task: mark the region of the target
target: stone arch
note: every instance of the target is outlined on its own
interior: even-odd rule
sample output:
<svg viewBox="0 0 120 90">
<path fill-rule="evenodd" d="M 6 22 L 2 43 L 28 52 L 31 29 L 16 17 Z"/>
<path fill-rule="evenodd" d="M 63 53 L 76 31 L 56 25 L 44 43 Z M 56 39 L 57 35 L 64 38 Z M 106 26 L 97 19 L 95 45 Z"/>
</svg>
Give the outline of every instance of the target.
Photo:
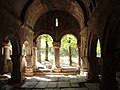
<svg viewBox="0 0 120 90">
<path fill-rule="evenodd" d="M 80 42 L 80 35 L 78 31 L 67 30 L 63 30 L 65 31 L 60 32 L 58 38 L 59 36 L 59 40 L 57 41 L 61 41 L 62 37 L 67 34 L 71 34 L 75 36 L 77 40 L 77 42 Z"/>
<path fill-rule="evenodd" d="M 36 57 L 36 64 L 37 68 L 41 68 L 39 69 L 43 68 L 42 69 L 48 68 L 51 69 L 53 64 L 53 60 L 51 60 L 51 57 L 50 59 L 49 54 L 51 54 L 51 46 L 52 48 L 54 47 L 50 45 L 53 45 L 53 37 L 49 34 L 49 30 L 48 33 L 46 30 L 45 32 L 41 32 L 37 33 L 36 37 L 34 39 L 34 43 L 35 43 L 34 47 L 36 48 L 36 53 L 37 51 L 36 55 L 37 59 Z M 46 45 L 42 45 L 41 42 L 44 41 L 43 43 Z M 50 40 L 52 42 L 47 42 Z"/>
<path fill-rule="evenodd" d="M 89 55 L 91 58 L 91 54 L 93 57 L 96 57 L 96 49 L 98 37 L 97 35 L 92 34 L 91 38 L 90 36 L 91 39 L 89 43 L 89 47 L 88 45 L 89 51 Z"/>
<path fill-rule="evenodd" d="M 107 19 L 106 24 L 104 30 L 102 41 L 102 60 L 103 58 L 102 78 L 101 89 L 107 90 L 108 89 L 113 89 L 117 90 L 118 86 L 117 88 L 116 77 L 116 68 L 118 67 L 116 61 L 117 63 L 116 57 L 115 59 L 116 47 L 116 41 L 118 37 L 120 32 L 119 33 L 120 26 L 119 28 L 120 22 L 120 12 L 119 10 L 120 8 L 119 8 L 112 10 Z M 108 85 L 105 85 L 106 84 Z M 112 87 L 109 87 L 110 86 Z"/>
<path fill-rule="evenodd" d="M 21 70 L 22 74 L 28 76 L 32 76 L 32 69 L 30 72 L 30 70 L 33 66 L 32 54 L 32 50 L 33 42 L 32 42 L 33 40 L 33 36 L 29 35 L 31 34 L 26 34 L 25 36 L 25 32 L 22 33 L 24 33 L 21 39 L 21 44 L 20 42 L 21 46 L 21 59 L 20 57 L 21 61 Z"/>
<path fill-rule="evenodd" d="M 34 35 L 33 41 L 37 41 L 36 40 L 39 36 L 43 34 L 47 34 L 51 36 L 53 40 L 55 37 L 54 33 L 48 30 L 42 30 L 38 32 Z"/>
<path fill-rule="evenodd" d="M 91 33 L 89 37 L 88 46 L 88 60 L 89 64 L 88 77 L 88 81 L 93 82 L 98 82 L 99 81 L 98 74 L 98 60 L 96 56 L 96 48 L 97 44 L 98 36 L 93 33 Z M 95 67 L 96 67 L 96 68 L 95 69 Z"/>
<path fill-rule="evenodd" d="M 118 25 L 116 23 L 118 23 L 119 24 L 119 19 L 120 19 L 119 15 L 120 15 L 119 9 L 112 10 L 108 17 L 106 21 L 105 28 L 104 27 L 103 38 L 102 38 L 102 41 L 103 42 L 102 45 L 103 47 L 102 48 L 103 48 L 102 50 L 105 50 L 101 52 L 104 52 L 104 55 L 103 56 L 104 56 L 109 53 L 109 51 L 111 49 L 107 50 L 109 45 L 111 43 L 111 40 L 110 39 L 112 39 L 115 34 L 118 34 L 116 32 L 120 33 L 118 31 L 118 28 L 115 27 L 118 27 Z M 114 25 L 114 27 L 111 28 L 111 27 L 109 27 L 111 24 L 112 26 Z M 115 29 L 114 31 L 113 29 Z M 114 24 L 112 25 L 112 24 Z M 117 35 L 117 36 L 119 36 Z"/>
<path fill-rule="evenodd" d="M 78 58 L 79 58 L 79 55 L 78 54 L 79 52 L 78 52 L 78 49 L 79 48 L 78 45 L 77 45 L 78 43 L 77 42 L 79 41 L 77 40 L 76 36 L 72 34 L 69 33 L 63 34 L 62 38 L 61 38 L 61 47 L 62 47 L 62 40 L 67 37 L 67 39 L 65 39 L 65 41 L 63 43 L 66 41 L 66 43 L 68 43 L 68 44 L 66 44 L 67 47 L 65 48 L 63 47 L 64 49 L 62 49 L 66 51 L 67 50 L 68 52 L 67 52 L 69 54 L 63 55 L 63 59 L 60 59 L 60 62 L 62 67 L 63 66 L 64 68 L 65 64 L 66 64 L 66 66 L 79 67 L 79 65 L 78 65 Z M 70 44 L 76 42 L 74 46 Z M 73 56 L 77 55 L 77 58 L 75 57 L 73 58 Z M 72 53 L 73 52 L 73 50 L 76 50 L 76 52 Z M 66 57 L 68 56 L 68 61 Z M 77 48 L 77 50 L 75 48 Z M 76 53 L 76 54 L 73 54 Z M 75 47 L 76 46 L 76 47 Z M 66 49 L 66 50 L 65 49 Z M 61 50 L 60 51 L 61 51 Z M 64 53 L 64 52 L 63 52 Z M 62 54 L 62 53 L 61 54 Z M 65 56 L 65 57 L 64 56 Z M 66 58 L 66 59 L 65 59 Z"/>
<path fill-rule="evenodd" d="M 14 31 L 13 29 L 8 29 L 11 31 L 9 32 L 4 32 L 3 36 L 2 34 L 1 42 L 6 42 L 6 41 L 10 40 L 11 41 L 12 49 L 12 53 L 11 57 L 12 63 L 12 69 L 10 82 L 14 82 L 18 83 L 21 82 L 21 74 L 20 67 L 21 63 L 20 59 L 21 49 L 19 48 L 21 48 L 18 36 Z M 1 44 L 3 43 L 1 43 L 0 46 L 3 46 Z"/>
<path fill-rule="evenodd" d="M 50 4 L 52 4 L 47 1 L 42 1 L 36 0 L 34 1 L 33 1 L 27 9 L 25 15 L 25 20 L 24 18 L 25 24 L 26 24 L 32 28 L 34 27 L 35 23 L 41 15 L 42 15 L 50 10 L 52 11 L 55 10 L 63 10 L 70 13 L 76 18 L 79 23 L 79 24 L 81 27 L 82 28 L 85 26 L 84 21 L 86 24 L 86 18 L 84 14 L 84 13 L 87 14 L 83 11 L 85 10 L 82 10 L 81 6 L 80 6 L 79 5 L 76 1 L 72 1 L 71 3 L 71 1 L 67 1 L 66 4 L 67 5 L 63 5 L 66 3 L 63 4 L 59 6 L 61 7 L 54 7 L 54 6 L 56 3 L 52 5 L 48 5 Z M 82 7 L 85 5 L 83 4 L 82 4 Z M 76 9 L 78 10 L 76 14 Z M 51 6 L 53 7 L 48 7 Z M 78 7 L 79 7 L 80 7 L 79 9 Z M 31 15 L 32 13 L 32 17 Z M 73 8 L 74 7 L 76 8 Z M 36 9 L 38 10 L 35 10 Z M 80 14 L 77 14 L 78 13 Z"/>
<path fill-rule="evenodd" d="M 34 27 L 35 36 L 34 40 L 35 39 L 40 35 L 38 34 L 43 34 L 45 33 L 51 35 L 53 39 L 53 41 L 57 41 L 57 42 L 61 40 L 59 39 L 63 36 L 60 36 L 63 34 L 70 33 L 74 34 L 77 38 L 79 42 L 80 41 L 79 34 L 80 31 L 80 27 L 78 21 L 73 17 L 75 16 L 73 16 L 69 13 L 62 10 L 55 10 L 53 11 L 49 11 L 45 13 L 45 14 L 40 17 L 39 18 L 36 23 Z M 59 18 L 59 27 L 55 27 L 54 25 L 55 23 L 54 21 L 56 17 Z M 73 22 L 69 22 L 69 18 L 70 20 Z M 62 15 L 63 13 L 64 15 L 64 16 Z M 64 25 L 65 24 L 67 25 Z M 69 26 L 71 27 L 68 27 Z"/>
</svg>

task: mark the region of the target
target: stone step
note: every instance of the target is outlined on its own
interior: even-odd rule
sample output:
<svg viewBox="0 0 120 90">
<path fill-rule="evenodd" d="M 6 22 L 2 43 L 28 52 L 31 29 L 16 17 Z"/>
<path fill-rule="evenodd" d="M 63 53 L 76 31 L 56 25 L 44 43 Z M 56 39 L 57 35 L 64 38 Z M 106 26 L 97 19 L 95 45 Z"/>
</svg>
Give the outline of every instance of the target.
<svg viewBox="0 0 120 90">
<path fill-rule="evenodd" d="M 80 74 L 80 70 L 75 69 L 77 70 L 73 69 L 75 70 L 66 69 L 62 69 L 61 72 L 56 72 L 51 69 L 38 69 L 40 70 L 35 70 L 34 73 L 34 75 L 56 75 L 54 74 L 61 75 L 73 75 Z"/>
<path fill-rule="evenodd" d="M 35 72 L 34 75 L 76 75 L 78 74 L 73 72 L 69 73 L 59 73 L 47 72 Z"/>
</svg>

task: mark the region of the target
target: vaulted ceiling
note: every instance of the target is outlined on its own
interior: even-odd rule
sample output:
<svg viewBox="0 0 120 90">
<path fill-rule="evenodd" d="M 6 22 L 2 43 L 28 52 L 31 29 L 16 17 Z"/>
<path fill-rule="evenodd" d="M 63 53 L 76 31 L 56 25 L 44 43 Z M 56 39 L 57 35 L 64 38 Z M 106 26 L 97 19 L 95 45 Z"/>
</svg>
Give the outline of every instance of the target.
<svg viewBox="0 0 120 90">
<path fill-rule="evenodd" d="M 28 26 L 33 29 L 36 22 L 44 13 L 51 11 L 57 10 L 64 11 L 70 14 L 75 17 L 76 20 L 78 21 L 81 28 L 86 25 L 87 25 L 87 23 L 89 16 L 89 8 L 88 8 L 91 0 L 1 0 L 0 3 L 0 7 L 7 10 L 8 12 L 16 18 L 20 20 L 22 25 Z"/>
</svg>

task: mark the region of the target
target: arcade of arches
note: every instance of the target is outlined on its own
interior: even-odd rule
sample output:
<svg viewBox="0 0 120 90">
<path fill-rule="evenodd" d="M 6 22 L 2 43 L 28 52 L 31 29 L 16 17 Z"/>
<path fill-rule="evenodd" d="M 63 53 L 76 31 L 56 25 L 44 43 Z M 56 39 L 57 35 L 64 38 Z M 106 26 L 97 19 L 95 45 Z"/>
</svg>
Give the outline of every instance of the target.
<svg viewBox="0 0 120 90">
<path fill-rule="evenodd" d="M 71 74 L 80 75 L 87 73 L 87 78 L 86 82 L 99 83 L 100 85 L 100 90 L 119 90 L 120 65 L 120 1 L 118 0 L 58 0 L 15 0 L 17 1 L 11 0 L 1 0 L 0 3 L 0 63 L 0 79 L 5 74 L 9 74 L 10 76 L 9 82 L 15 84 L 22 83 L 27 75 L 31 77 L 35 75 L 56 74 L 63 74 L 67 75 Z"/>
</svg>

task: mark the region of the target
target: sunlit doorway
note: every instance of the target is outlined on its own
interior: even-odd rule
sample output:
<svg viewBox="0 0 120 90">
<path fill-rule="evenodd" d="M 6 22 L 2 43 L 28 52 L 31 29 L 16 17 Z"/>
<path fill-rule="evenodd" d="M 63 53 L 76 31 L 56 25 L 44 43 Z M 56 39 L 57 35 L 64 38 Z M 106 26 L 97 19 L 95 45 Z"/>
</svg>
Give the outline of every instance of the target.
<svg viewBox="0 0 120 90">
<path fill-rule="evenodd" d="M 52 37 L 48 34 L 43 34 L 39 36 L 36 41 L 37 41 L 37 60 L 36 64 L 38 68 L 45 69 L 51 69 L 54 62 L 54 53 L 53 44 L 52 46 L 53 41 Z"/>
<path fill-rule="evenodd" d="M 63 68 L 67 67 L 71 68 L 72 67 L 77 67 L 78 63 L 78 51 L 77 44 L 77 40 L 75 36 L 71 34 L 67 34 L 63 36 L 61 40 L 61 44 L 60 55 L 60 64 L 62 68 L 65 67 Z"/>
</svg>

